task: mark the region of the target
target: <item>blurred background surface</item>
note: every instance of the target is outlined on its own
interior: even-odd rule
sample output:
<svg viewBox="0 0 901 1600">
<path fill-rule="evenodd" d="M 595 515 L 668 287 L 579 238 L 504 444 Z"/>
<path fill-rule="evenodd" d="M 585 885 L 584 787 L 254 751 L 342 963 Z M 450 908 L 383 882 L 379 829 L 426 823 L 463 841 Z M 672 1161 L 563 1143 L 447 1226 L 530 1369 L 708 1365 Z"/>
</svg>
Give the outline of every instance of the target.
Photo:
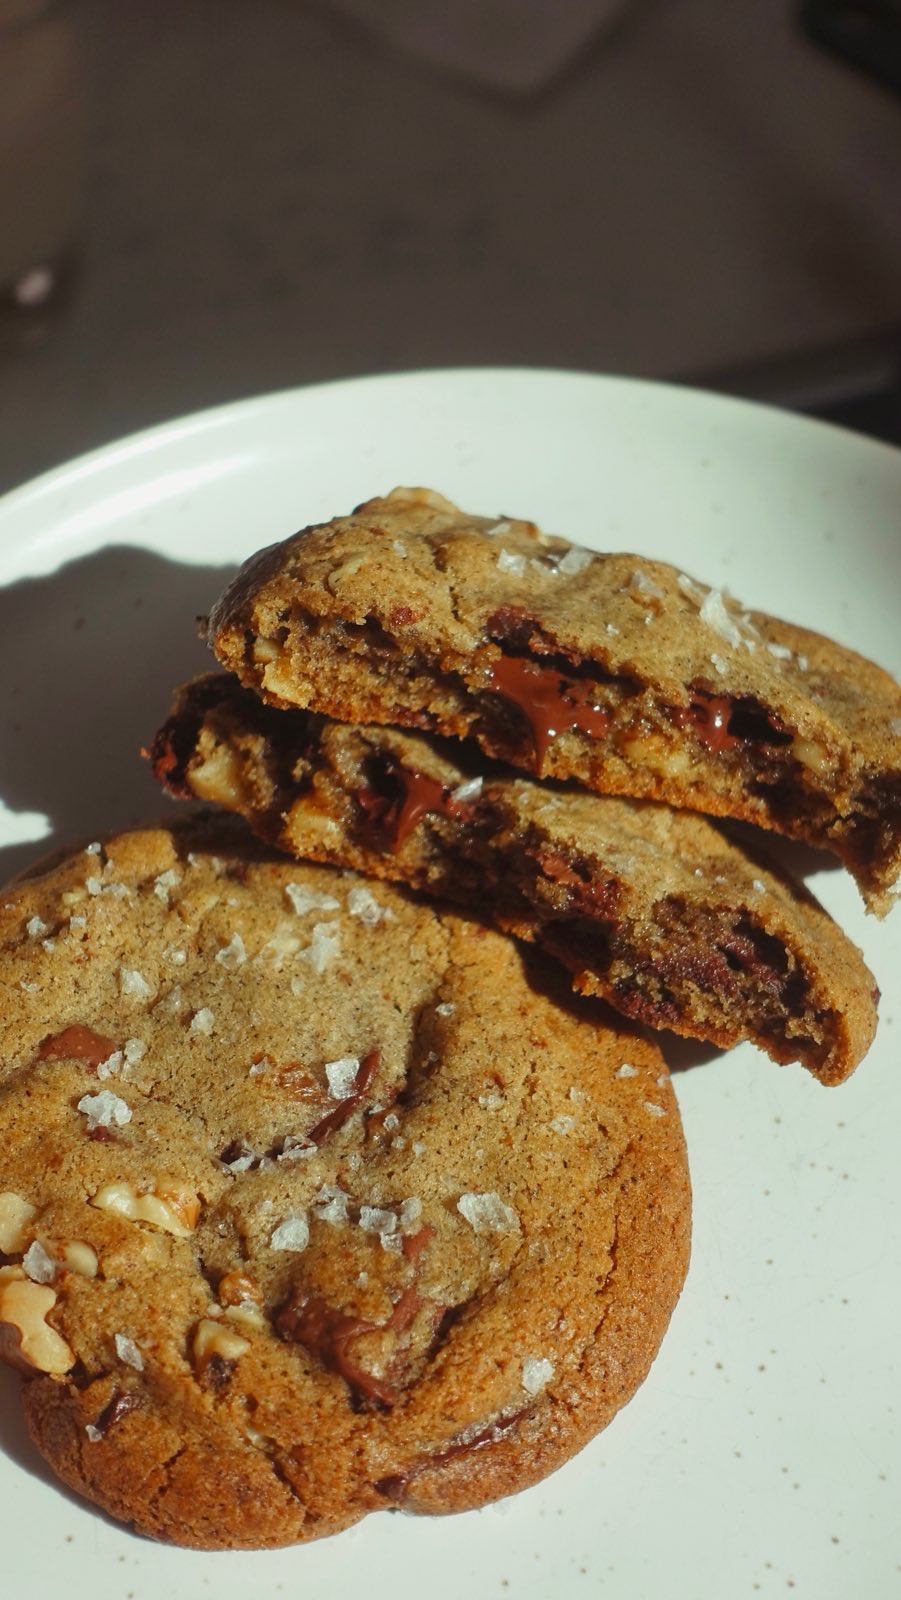
<svg viewBox="0 0 901 1600">
<path fill-rule="evenodd" d="M 519 40 L 516 74 L 478 50 L 412 25 L 423 10 L 440 19 L 442 0 L 395 0 L 385 8 L 356 0 L 107 0 L 0 0 L 0 416 L 0 490 L 127 432 L 195 409 L 282 387 L 378 371 L 467 364 L 547 365 L 690 381 L 820 412 L 901 442 L 901 93 L 818 47 L 786 1 L 575 0 L 569 39 Z"/>
</svg>

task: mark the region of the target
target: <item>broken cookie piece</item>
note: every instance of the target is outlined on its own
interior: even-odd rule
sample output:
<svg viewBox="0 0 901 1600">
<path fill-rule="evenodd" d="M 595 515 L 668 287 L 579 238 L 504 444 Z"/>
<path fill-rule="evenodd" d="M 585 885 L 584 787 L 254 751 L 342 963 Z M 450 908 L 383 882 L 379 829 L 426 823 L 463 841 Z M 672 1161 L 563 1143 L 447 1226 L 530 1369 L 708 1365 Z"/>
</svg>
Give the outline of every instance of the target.
<svg viewBox="0 0 901 1600">
<path fill-rule="evenodd" d="M 749 857 L 704 818 L 686 811 L 538 783 L 496 767 L 461 764 L 460 746 L 393 729 L 340 724 L 313 713 L 274 710 L 227 675 L 211 675 L 185 687 L 153 746 L 155 772 L 172 793 L 206 800 L 242 814 L 259 836 L 293 855 L 351 866 L 489 914 L 499 926 L 553 953 L 571 973 L 575 989 L 602 996 L 631 1018 L 728 1047 L 749 1038 L 779 1062 L 800 1061 L 825 1084 L 846 1079 L 873 1041 L 877 988 L 858 951 L 809 893 Z M 371 893 L 361 888 L 358 913 L 365 918 Z"/>
<path fill-rule="evenodd" d="M 485 753 L 544 777 L 575 780 L 587 788 L 749 821 L 835 852 L 854 875 L 871 910 L 888 911 L 901 866 L 901 688 L 878 666 L 820 635 L 754 611 L 665 564 L 626 554 L 598 554 L 544 535 L 530 522 L 472 517 L 428 490 L 399 489 L 333 522 L 306 530 L 250 559 L 212 610 L 207 636 L 220 662 L 273 705 L 309 708 L 352 722 L 388 724 L 476 740 Z"/>
</svg>

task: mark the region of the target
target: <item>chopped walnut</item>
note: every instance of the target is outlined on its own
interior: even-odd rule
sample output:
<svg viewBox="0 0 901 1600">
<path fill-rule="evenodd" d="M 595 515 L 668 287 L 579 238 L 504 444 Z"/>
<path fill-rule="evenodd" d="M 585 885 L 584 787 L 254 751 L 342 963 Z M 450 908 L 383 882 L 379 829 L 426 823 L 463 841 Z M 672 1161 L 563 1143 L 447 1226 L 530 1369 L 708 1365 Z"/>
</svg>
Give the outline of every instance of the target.
<svg viewBox="0 0 901 1600">
<path fill-rule="evenodd" d="M 0 1357 L 27 1372 L 36 1370 L 48 1374 L 61 1375 L 69 1371 L 74 1364 L 76 1357 L 66 1342 L 45 1320 L 57 1302 L 57 1294 L 50 1287 L 31 1281 L 20 1267 L 0 1267 Z"/>
<path fill-rule="evenodd" d="M 131 1221 L 143 1222 L 178 1237 L 188 1237 L 196 1225 L 200 1211 L 200 1203 L 196 1194 L 186 1189 L 171 1187 L 149 1193 L 139 1194 L 130 1183 L 123 1181 L 106 1185 L 92 1198 L 91 1203 L 97 1208 L 123 1217 Z"/>
<path fill-rule="evenodd" d="M 28 1225 L 37 1214 L 37 1208 L 23 1197 L 12 1191 L 0 1192 L 0 1253 L 10 1255 L 24 1252 L 31 1236 Z"/>
</svg>

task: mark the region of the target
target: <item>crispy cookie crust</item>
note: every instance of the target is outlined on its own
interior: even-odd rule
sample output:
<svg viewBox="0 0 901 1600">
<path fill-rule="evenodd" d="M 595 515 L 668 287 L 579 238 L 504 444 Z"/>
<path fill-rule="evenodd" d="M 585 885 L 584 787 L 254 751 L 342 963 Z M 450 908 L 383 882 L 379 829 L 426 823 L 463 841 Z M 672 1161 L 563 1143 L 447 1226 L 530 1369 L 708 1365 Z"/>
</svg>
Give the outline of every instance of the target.
<svg viewBox="0 0 901 1600">
<path fill-rule="evenodd" d="M 871 910 L 886 912 L 901 868 L 901 688 L 879 667 L 820 635 L 758 612 L 744 613 L 735 601 L 666 565 L 629 554 L 598 555 L 543 535 L 529 522 L 472 517 L 428 490 L 400 489 L 326 525 L 311 528 L 252 557 L 220 599 L 209 620 L 209 641 L 222 664 L 274 705 L 308 707 L 346 721 L 391 724 L 477 740 L 487 754 L 545 776 L 575 779 L 590 788 L 749 821 L 836 852 L 855 876 Z"/>
<path fill-rule="evenodd" d="M 689 1253 L 689 1186 L 678 1109 L 659 1053 L 645 1038 L 605 1025 L 596 1002 L 562 1003 L 532 982 L 516 945 L 474 922 L 418 904 L 390 886 L 270 857 L 230 820 L 119 836 L 7 888 L 0 917 L 0 1349 L 25 1369 L 24 1410 L 39 1447 L 67 1483 L 143 1533 L 200 1548 L 274 1546 L 331 1533 L 382 1507 L 451 1512 L 483 1504 L 542 1478 L 604 1426 L 647 1374 L 681 1287 Z"/>
<path fill-rule="evenodd" d="M 461 764 L 460 746 L 393 729 L 337 723 L 316 714 L 272 709 L 226 674 L 199 679 L 181 690 L 170 718 L 155 738 L 152 755 L 156 774 L 172 793 L 216 803 L 241 814 L 262 838 L 297 857 L 329 861 L 401 882 L 437 897 L 486 910 L 498 925 L 552 952 L 571 971 L 576 989 L 602 996 L 630 1017 L 728 1047 L 749 1038 L 780 1062 L 799 1060 L 825 1084 L 843 1082 L 866 1052 L 875 1033 L 878 991 L 860 953 L 807 891 L 745 854 L 707 820 L 691 812 L 540 784 L 477 760 Z"/>
</svg>

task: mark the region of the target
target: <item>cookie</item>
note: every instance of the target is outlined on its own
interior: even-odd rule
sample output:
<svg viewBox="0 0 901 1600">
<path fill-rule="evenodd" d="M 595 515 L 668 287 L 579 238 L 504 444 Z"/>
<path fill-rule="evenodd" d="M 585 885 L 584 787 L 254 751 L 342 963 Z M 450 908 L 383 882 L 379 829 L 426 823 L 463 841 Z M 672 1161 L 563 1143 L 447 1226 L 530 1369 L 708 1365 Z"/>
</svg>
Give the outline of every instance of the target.
<svg viewBox="0 0 901 1600">
<path fill-rule="evenodd" d="M 878 991 L 860 953 L 807 891 L 749 857 L 702 816 L 668 807 L 545 785 L 478 761 L 462 765 L 459 745 L 393 729 L 337 723 L 313 713 L 275 710 L 223 673 L 186 685 L 153 745 L 155 773 L 172 793 L 215 803 L 243 815 L 259 836 L 295 856 L 339 863 L 487 912 L 498 925 L 554 954 L 572 974 L 575 989 L 603 997 L 629 1017 L 728 1047 L 748 1038 L 780 1062 L 799 1060 L 825 1084 L 841 1082 L 865 1054 L 875 1033 Z"/>
<path fill-rule="evenodd" d="M 663 1062 L 652 1042 L 603 1020 L 597 1002 L 566 1003 L 530 975 L 518 945 L 475 921 L 420 904 L 394 887 L 273 857 L 227 819 L 113 837 L 7 888 L 0 902 L 0 1350 L 25 1370 L 24 1407 L 36 1444 L 68 1485 L 145 1534 L 199 1548 L 276 1546 L 332 1533 L 383 1507 L 445 1513 L 481 1505 L 542 1478 L 602 1428 L 646 1376 L 687 1270 L 690 1195 L 678 1109 Z"/>
<path fill-rule="evenodd" d="M 884 914 L 901 868 L 901 688 L 881 668 L 820 635 L 740 606 L 668 565 L 625 554 L 600 555 L 543 535 L 529 522 L 471 517 L 430 491 L 401 489 L 327 525 L 311 528 L 252 557 L 222 596 L 209 618 L 209 641 L 222 664 L 274 705 L 308 707 L 350 722 L 390 724 L 477 740 L 486 754 L 543 776 L 575 780 L 589 788 L 751 822 L 837 853 L 856 878 L 870 908 Z"/>
</svg>

